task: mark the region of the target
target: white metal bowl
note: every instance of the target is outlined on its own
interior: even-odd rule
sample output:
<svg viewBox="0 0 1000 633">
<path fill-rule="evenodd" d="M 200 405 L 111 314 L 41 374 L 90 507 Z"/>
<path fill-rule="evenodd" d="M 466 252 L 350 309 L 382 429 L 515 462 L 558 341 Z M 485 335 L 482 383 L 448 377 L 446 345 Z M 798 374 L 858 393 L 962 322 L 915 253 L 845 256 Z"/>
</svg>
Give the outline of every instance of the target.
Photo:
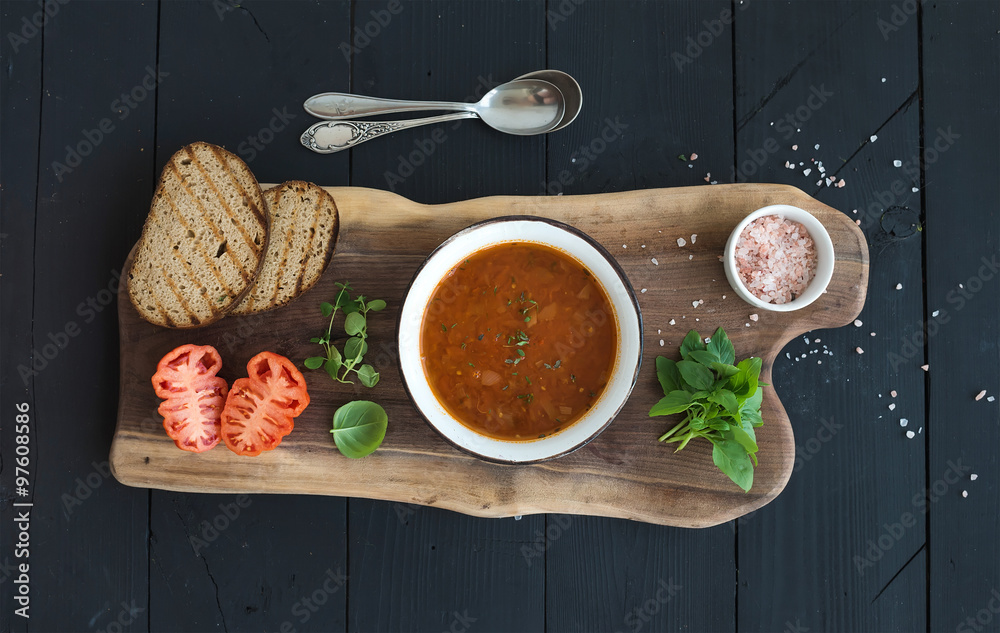
<svg viewBox="0 0 1000 633">
<path fill-rule="evenodd" d="M 530 216 L 505 216 L 478 223 L 455 234 L 432 252 L 415 274 L 400 310 L 397 334 L 403 383 L 418 411 L 431 427 L 457 448 L 485 460 L 511 464 L 537 462 L 568 454 L 594 439 L 611 423 L 630 395 L 638 377 L 642 353 L 642 328 L 641 315 L 634 291 L 624 272 L 610 254 L 594 240 L 574 227 L 549 219 Z M 438 401 L 430 387 L 421 360 L 420 337 L 424 312 L 437 286 L 449 270 L 472 254 L 492 245 L 513 242 L 542 244 L 556 249 L 575 259 L 595 276 L 609 296 L 618 330 L 618 350 L 610 380 L 592 408 L 578 420 L 560 431 L 539 439 L 519 441 L 504 441 L 475 432 L 453 417 Z"/>
<path fill-rule="evenodd" d="M 827 230 L 817 218 L 803 209 L 789 205 L 779 204 L 761 208 L 746 216 L 732 231 L 725 247 L 724 260 L 725 273 L 731 286 L 743 300 L 760 309 L 779 312 L 789 312 L 805 307 L 812 303 L 824 293 L 832 277 L 835 258 L 833 243 Z M 801 223 L 807 230 L 816 247 L 817 265 L 814 277 L 801 295 L 786 304 L 775 304 L 763 301 L 752 294 L 743 283 L 736 266 L 735 250 L 740 235 L 749 223 L 758 218 L 770 215 L 779 215 L 789 220 Z"/>
</svg>

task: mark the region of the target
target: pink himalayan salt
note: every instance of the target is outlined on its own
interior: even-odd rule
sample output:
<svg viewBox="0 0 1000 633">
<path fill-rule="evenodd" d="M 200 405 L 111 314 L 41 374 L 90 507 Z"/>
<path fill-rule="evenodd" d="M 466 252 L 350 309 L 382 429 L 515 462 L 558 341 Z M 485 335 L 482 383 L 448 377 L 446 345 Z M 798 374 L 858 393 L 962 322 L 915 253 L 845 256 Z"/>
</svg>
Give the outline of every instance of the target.
<svg viewBox="0 0 1000 633">
<path fill-rule="evenodd" d="M 802 294 L 816 273 L 817 258 L 815 245 L 806 228 L 800 223 L 785 219 L 780 215 L 768 215 L 756 219 L 748 224 L 741 233 L 735 249 L 736 267 L 742 281 L 750 293 L 763 301 L 776 304 L 783 304 L 791 301 Z"/>
</svg>

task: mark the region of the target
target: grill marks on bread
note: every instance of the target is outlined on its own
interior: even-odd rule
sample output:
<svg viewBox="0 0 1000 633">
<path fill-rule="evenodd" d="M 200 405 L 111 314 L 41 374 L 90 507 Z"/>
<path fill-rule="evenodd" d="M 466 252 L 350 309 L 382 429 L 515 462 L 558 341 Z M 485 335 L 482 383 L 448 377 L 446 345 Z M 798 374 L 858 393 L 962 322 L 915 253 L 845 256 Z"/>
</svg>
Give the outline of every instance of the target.
<svg viewBox="0 0 1000 633">
<path fill-rule="evenodd" d="M 250 287 L 263 263 L 268 233 L 263 197 L 254 177 L 242 160 L 221 148 L 205 143 L 194 143 L 175 153 L 164 168 L 128 277 L 129 295 L 138 312 L 149 322 L 170 327 L 191 327 L 216 321 L 238 304 Z"/>
<path fill-rule="evenodd" d="M 257 313 L 284 305 L 310 288 L 318 281 L 332 256 L 339 227 L 338 212 L 333 198 L 323 189 L 311 183 L 300 181 L 288 181 L 263 193 L 269 220 L 269 243 L 262 268 L 245 299 L 232 311 L 237 314 Z"/>
</svg>

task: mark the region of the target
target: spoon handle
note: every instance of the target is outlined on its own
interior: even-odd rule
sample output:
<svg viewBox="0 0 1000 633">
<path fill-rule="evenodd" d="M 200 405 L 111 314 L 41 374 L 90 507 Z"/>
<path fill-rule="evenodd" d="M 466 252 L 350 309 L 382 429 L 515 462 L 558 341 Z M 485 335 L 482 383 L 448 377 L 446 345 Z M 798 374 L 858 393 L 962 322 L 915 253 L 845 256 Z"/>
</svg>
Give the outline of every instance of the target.
<svg viewBox="0 0 1000 633">
<path fill-rule="evenodd" d="M 309 127 L 300 137 L 301 144 L 317 153 L 328 154 L 351 148 L 366 141 L 395 131 L 437 123 L 477 117 L 475 112 L 468 111 L 419 119 L 368 122 L 354 121 L 321 121 Z"/>
<path fill-rule="evenodd" d="M 314 95 L 304 102 L 305 111 L 316 117 L 327 120 L 337 120 L 383 114 L 431 110 L 468 111 L 476 104 L 453 102 L 396 100 L 332 92 Z"/>
</svg>

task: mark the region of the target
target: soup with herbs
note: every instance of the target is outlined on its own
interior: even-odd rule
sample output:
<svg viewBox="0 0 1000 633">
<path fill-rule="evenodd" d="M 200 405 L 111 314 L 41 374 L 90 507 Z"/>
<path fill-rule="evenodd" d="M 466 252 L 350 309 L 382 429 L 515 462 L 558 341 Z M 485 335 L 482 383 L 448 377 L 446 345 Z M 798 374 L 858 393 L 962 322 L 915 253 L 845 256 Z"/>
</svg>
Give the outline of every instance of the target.
<svg viewBox="0 0 1000 633">
<path fill-rule="evenodd" d="M 612 375 L 619 339 L 616 318 L 606 293 L 590 271 L 565 253 L 544 245 L 517 241 L 485 247 L 451 269 L 435 289 L 422 321 L 420 345 L 422 364 L 432 390 L 439 402 L 458 420 L 477 433 L 504 440 L 535 440 L 564 429 L 584 415 L 597 401 Z"/>
</svg>

